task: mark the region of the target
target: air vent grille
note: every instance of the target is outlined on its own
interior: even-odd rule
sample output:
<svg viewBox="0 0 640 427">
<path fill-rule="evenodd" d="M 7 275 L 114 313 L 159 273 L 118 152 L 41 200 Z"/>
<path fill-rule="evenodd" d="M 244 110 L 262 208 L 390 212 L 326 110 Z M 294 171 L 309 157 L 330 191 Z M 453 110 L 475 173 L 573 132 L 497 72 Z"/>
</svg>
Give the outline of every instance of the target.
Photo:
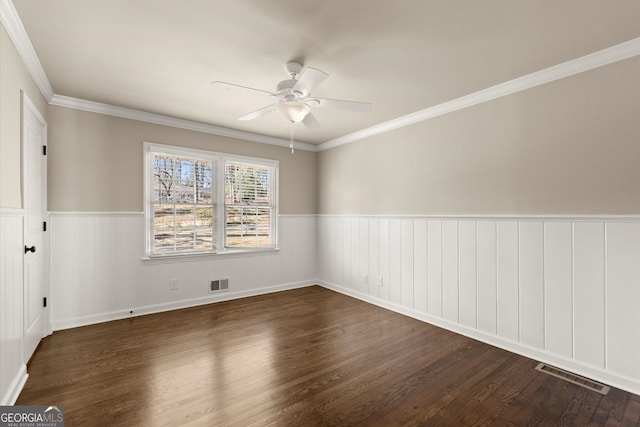
<svg viewBox="0 0 640 427">
<path fill-rule="evenodd" d="M 229 288 L 229 279 L 218 279 L 216 280 L 211 280 L 210 282 L 209 291 L 210 293 L 214 293 L 228 290 Z"/>
<path fill-rule="evenodd" d="M 537 370 L 577 385 L 599 393 L 603 395 L 607 395 L 611 387 L 572 373 L 540 362 L 536 368 Z"/>
</svg>

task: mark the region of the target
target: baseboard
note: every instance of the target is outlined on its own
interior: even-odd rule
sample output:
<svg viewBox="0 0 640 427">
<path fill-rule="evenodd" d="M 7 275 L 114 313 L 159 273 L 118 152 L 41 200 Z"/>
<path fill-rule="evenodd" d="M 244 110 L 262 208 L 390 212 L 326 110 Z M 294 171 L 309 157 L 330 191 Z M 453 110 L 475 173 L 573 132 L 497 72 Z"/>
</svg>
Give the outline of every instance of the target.
<svg viewBox="0 0 640 427">
<path fill-rule="evenodd" d="M 127 310 L 123 310 L 101 313 L 93 315 L 61 320 L 53 322 L 53 331 L 57 331 L 111 321 L 168 311 L 192 307 L 225 301 L 295 289 L 314 285 L 318 284 L 316 280 L 303 281 L 241 291 L 231 292 L 223 292 L 198 298 L 183 300 L 167 303 L 143 306 Z"/>
<path fill-rule="evenodd" d="M 523 356 L 558 367 L 640 396 L 640 382 L 634 379 L 607 371 L 528 346 L 491 334 L 474 329 L 425 313 L 405 307 L 347 288 L 322 280 L 318 279 L 316 283 L 323 287 L 407 316 L 485 343 Z"/>
<path fill-rule="evenodd" d="M 23 364 L 20 368 L 10 385 L 6 393 L 2 398 L 0 402 L 0 406 L 5 406 L 14 405 L 18 398 L 28 378 L 28 375 L 26 369 L 26 365 Z"/>
</svg>

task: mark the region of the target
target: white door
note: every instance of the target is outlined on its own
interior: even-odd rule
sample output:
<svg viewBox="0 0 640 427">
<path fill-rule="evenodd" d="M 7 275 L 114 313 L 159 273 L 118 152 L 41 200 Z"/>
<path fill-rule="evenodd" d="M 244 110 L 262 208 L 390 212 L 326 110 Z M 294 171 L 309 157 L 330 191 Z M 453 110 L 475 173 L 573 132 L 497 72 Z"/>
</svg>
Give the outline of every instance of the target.
<svg viewBox="0 0 640 427">
<path fill-rule="evenodd" d="M 47 134 L 47 125 L 44 119 L 27 96 L 23 92 L 22 101 L 22 128 L 23 206 L 25 211 L 23 231 L 25 248 L 24 259 L 24 280 L 23 284 L 24 296 L 24 352 L 25 362 L 29 360 L 41 339 L 45 336 L 45 327 L 49 326 L 45 319 L 44 299 L 45 295 L 45 259 L 46 253 L 44 233 L 44 224 L 46 212 L 46 159 L 45 150 Z"/>
</svg>

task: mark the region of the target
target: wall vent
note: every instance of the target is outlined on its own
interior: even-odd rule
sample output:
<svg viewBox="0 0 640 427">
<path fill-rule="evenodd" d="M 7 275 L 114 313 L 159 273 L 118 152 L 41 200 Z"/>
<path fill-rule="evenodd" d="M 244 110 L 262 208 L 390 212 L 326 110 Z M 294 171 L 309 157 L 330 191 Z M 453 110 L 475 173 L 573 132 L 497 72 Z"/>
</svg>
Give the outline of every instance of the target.
<svg viewBox="0 0 640 427">
<path fill-rule="evenodd" d="M 214 293 L 228 290 L 229 286 L 229 279 L 218 279 L 216 280 L 211 280 L 210 283 L 209 291 L 210 293 Z"/>
<path fill-rule="evenodd" d="M 552 366 L 540 362 L 536 368 L 539 371 L 564 380 L 577 385 L 599 393 L 603 395 L 607 395 L 610 389 L 610 387 L 592 380 Z"/>
</svg>

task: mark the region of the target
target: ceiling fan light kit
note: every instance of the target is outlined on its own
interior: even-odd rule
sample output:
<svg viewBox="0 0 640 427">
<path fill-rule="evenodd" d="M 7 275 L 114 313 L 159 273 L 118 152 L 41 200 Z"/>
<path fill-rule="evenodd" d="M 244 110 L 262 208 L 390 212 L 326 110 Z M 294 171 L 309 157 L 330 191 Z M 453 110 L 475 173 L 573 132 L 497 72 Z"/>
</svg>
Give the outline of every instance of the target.
<svg viewBox="0 0 640 427">
<path fill-rule="evenodd" d="M 302 121 L 305 117 L 311 110 L 310 106 L 302 102 L 298 101 L 282 101 L 277 104 L 277 110 L 284 119 L 291 123 L 297 123 Z"/>
</svg>

